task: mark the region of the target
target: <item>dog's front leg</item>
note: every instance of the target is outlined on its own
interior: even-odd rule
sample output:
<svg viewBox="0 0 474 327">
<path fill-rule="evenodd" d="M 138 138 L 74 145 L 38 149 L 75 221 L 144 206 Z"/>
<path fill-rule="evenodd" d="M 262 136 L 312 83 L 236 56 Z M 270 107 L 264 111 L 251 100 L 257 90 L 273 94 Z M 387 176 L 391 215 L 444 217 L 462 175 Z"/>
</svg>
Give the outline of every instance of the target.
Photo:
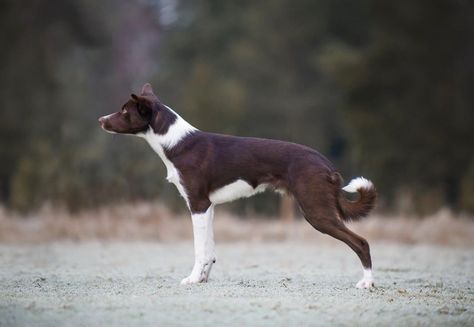
<svg viewBox="0 0 474 327">
<path fill-rule="evenodd" d="M 194 241 L 195 261 L 193 269 L 190 275 L 182 280 L 180 284 L 192 284 L 196 283 L 207 282 L 208 280 L 211 269 L 216 260 L 213 226 L 214 208 L 212 204 L 204 213 L 192 214 Z"/>
</svg>

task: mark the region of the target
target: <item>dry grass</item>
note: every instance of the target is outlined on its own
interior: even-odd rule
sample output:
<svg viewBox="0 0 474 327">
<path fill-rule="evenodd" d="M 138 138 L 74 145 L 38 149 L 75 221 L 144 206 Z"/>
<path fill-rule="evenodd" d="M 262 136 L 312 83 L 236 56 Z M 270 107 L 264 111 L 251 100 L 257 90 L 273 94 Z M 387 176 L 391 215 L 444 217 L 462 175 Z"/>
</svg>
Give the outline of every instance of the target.
<svg viewBox="0 0 474 327">
<path fill-rule="evenodd" d="M 160 203 L 136 203 L 103 208 L 96 210 L 72 214 L 65 211 L 46 207 L 34 214 L 27 216 L 19 216 L 0 208 L 0 243 L 36 243 L 61 240 L 150 240 L 168 242 L 192 238 L 191 222 L 188 215 L 175 215 Z M 474 219 L 466 217 L 456 217 L 447 210 L 441 210 L 435 215 L 423 218 L 375 215 L 358 223 L 352 223 L 350 228 L 370 240 L 389 241 L 407 243 L 424 243 L 463 246 L 474 246 Z M 303 218 L 289 223 L 280 220 L 257 216 L 244 219 L 224 211 L 217 211 L 215 222 L 216 242 L 251 241 L 276 241 L 287 240 L 313 242 L 334 242 L 331 238 L 316 232 Z"/>
</svg>

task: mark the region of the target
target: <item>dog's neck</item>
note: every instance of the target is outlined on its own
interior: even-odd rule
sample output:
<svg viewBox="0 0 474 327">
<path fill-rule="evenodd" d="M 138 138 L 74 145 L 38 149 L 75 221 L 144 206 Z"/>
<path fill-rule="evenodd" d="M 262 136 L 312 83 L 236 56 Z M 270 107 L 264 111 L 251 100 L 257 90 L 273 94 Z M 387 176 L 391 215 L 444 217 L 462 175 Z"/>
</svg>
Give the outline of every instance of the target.
<svg viewBox="0 0 474 327">
<path fill-rule="evenodd" d="M 163 105 L 163 110 L 168 110 L 171 114 L 175 115 L 175 119 L 171 120 L 170 125 L 165 127 L 165 132 L 161 133 L 157 130 L 155 126 L 150 125 L 148 130 L 143 134 L 141 135 L 149 144 L 163 159 L 162 155 L 163 155 L 165 150 L 171 150 L 181 141 L 187 136 L 199 130 L 193 126 L 185 120 L 178 114 L 175 111 L 168 107 Z"/>
</svg>

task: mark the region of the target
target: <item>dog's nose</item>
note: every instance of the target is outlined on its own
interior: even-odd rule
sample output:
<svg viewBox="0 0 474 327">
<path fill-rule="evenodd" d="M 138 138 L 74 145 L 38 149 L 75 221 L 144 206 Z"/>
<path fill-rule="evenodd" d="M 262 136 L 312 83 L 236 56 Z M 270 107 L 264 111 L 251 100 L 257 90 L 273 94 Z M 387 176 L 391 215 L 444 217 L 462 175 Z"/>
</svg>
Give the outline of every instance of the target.
<svg viewBox="0 0 474 327">
<path fill-rule="evenodd" d="M 102 117 L 98 118 L 99 123 L 102 125 L 104 124 L 106 119 L 104 118 L 106 117 Z"/>
</svg>

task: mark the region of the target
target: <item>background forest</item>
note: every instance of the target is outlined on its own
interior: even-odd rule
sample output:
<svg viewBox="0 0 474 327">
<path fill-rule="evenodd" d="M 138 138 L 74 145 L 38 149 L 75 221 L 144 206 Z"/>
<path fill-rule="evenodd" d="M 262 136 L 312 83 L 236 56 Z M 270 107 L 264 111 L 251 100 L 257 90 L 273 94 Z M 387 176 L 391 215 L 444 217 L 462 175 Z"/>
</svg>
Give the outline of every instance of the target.
<svg viewBox="0 0 474 327">
<path fill-rule="evenodd" d="M 77 0 L 45 1 L 1 0 L 0 5 L 0 38 L 3 45 L 0 54 L 0 202 L 6 207 L 21 211 L 31 211 L 47 203 L 74 211 L 112 203 L 143 200 L 160 200 L 184 210 L 176 190 L 165 182 L 163 164 L 142 140 L 103 133 L 97 122 L 98 117 L 118 110 L 132 92 L 138 92 L 145 82 L 151 82 L 160 98 L 199 129 L 216 132 L 283 139 L 308 145 L 317 149 L 335 163 L 347 181 L 352 177 L 363 175 L 373 180 L 380 194 L 380 210 L 427 214 L 446 206 L 458 212 L 474 212 L 474 2 L 467 0 L 398 1 L 304 0 L 265 0 L 258 1 L 180 0 Z M 276 209 L 271 195 L 264 195 L 255 200 L 234 204 L 232 209 L 241 210 L 243 206 L 267 214 Z"/>
</svg>

